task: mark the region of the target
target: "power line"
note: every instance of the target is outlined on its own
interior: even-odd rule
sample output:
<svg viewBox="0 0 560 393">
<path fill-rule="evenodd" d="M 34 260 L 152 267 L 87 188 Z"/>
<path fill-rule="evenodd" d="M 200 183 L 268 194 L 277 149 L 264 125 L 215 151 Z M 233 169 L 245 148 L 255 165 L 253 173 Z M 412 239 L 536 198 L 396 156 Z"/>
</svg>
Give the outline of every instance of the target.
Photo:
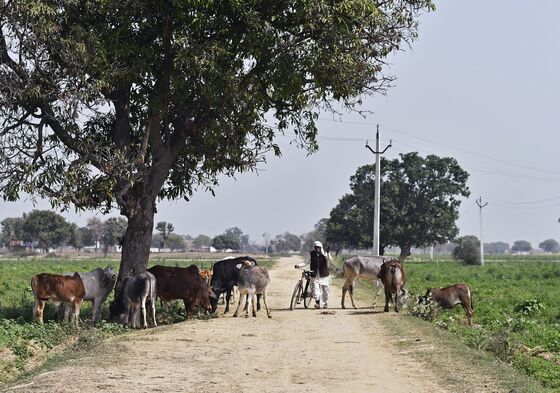
<svg viewBox="0 0 560 393">
<path fill-rule="evenodd" d="M 447 144 L 436 142 L 427 138 L 420 137 L 393 127 L 381 124 L 384 128 L 428 143 L 447 148 L 467 154 L 469 154 L 481 158 L 508 165 L 541 172 L 546 172 L 557 175 L 560 175 L 560 172 L 535 167 L 498 159 L 493 157 L 486 156 L 478 153 L 455 147 Z M 368 122 L 344 121 L 338 121 L 333 119 L 319 118 L 321 120 L 336 122 L 347 124 L 361 125 L 366 126 L 370 126 L 373 124 Z"/>
</svg>

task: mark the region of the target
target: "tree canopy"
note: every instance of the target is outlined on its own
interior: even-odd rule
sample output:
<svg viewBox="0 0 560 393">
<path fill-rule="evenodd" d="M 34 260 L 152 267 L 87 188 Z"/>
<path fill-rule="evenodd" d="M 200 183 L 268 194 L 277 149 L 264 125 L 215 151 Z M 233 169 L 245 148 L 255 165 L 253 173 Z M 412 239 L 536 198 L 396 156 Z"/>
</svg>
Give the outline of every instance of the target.
<svg viewBox="0 0 560 393">
<path fill-rule="evenodd" d="M 560 251 L 560 244 L 554 239 L 547 239 L 539 244 L 539 248 L 547 252 L 555 253 L 559 251 Z"/>
<path fill-rule="evenodd" d="M 401 258 L 408 256 L 412 247 L 423 247 L 453 240 L 459 233 L 456 224 L 460 202 L 459 197 L 468 197 L 470 192 L 466 184 L 469 175 L 459 165 L 455 159 L 430 155 L 425 158 L 414 152 L 400 155 L 400 159 L 388 160 L 383 158 L 381 162 L 380 239 L 380 253 L 388 246 L 398 246 L 401 250 Z M 326 240 L 338 248 L 344 247 L 367 248 L 371 247 L 373 234 L 374 185 L 375 165 L 366 165 L 359 168 L 350 180 L 351 193 L 344 195 L 336 207 L 332 209 L 326 231 Z"/>
<path fill-rule="evenodd" d="M 276 252 L 280 252 L 299 251 L 301 247 L 301 240 L 299 236 L 292 234 L 288 232 L 284 232 L 284 233 L 276 236 L 274 240 L 272 240 L 272 245 L 276 250 Z"/>
<path fill-rule="evenodd" d="M 56 213 L 48 210 L 34 210 L 26 215 L 23 222 L 22 229 L 23 240 L 30 242 L 35 242 L 38 246 L 46 251 L 51 248 L 57 247 L 63 244 L 70 238 L 72 230 L 71 226 L 63 217 Z"/>
<path fill-rule="evenodd" d="M 478 265 L 481 263 L 480 246 L 480 240 L 475 236 L 470 235 L 468 236 L 464 236 L 457 239 L 457 244 L 452 254 L 454 258 L 460 261 L 465 264 L 470 265 Z"/>
<path fill-rule="evenodd" d="M 316 150 L 317 121 L 319 109 L 332 109 L 335 100 L 345 109 L 355 109 L 364 94 L 384 92 L 394 78 L 383 70 L 387 56 L 417 36 L 418 13 L 435 8 L 430 0 L 345 1 L 304 0 L 296 3 L 283 1 L 245 2 L 194 2 L 109 0 L 103 1 L 10 0 L 0 2 L 0 193 L 9 200 L 17 200 L 22 191 L 48 198 L 57 206 L 109 210 L 115 207 L 129 220 L 124 238 L 120 278 L 146 270 L 157 198 L 188 198 L 198 188 L 213 191 L 220 175 L 255 170 L 268 150 L 280 154 L 275 135 L 293 129 L 296 142 L 310 151 Z"/>
<path fill-rule="evenodd" d="M 512 253 L 513 252 L 528 252 L 532 250 L 532 246 L 530 242 L 525 240 L 518 240 L 516 241 L 515 241 L 511 248 Z"/>
</svg>

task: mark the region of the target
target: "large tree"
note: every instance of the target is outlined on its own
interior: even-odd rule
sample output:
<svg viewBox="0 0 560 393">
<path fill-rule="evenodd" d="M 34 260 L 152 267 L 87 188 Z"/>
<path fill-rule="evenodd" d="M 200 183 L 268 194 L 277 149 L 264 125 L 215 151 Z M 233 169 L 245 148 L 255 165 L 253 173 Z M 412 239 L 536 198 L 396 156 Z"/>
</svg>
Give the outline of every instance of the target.
<svg viewBox="0 0 560 393">
<path fill-rule="evenodd" d="M 8 217 L 1 221 L 0 224 L 2 227 L 2 231 L 1 235 L 4 246 L 11 247 L 10 242 L 13 241 L 22 241 L 23 237 L 23 233 L 22 229 L 24 220 L 24 218 L 20 217 Z"/>
<path fill-rule="evenodd" d="M 539 248 L 547 252 L 555 253 L 559 251 L 560 249 L 560 244 L 554 239 L 547 239 L 539 244 Z"/>
<path fill-rule="evenodd" d="M 530 242 L 525 240 L 518 240 L 516 241 L 515 241 L 511 248 L 511 251 L 515 253 L 518 252 L 528 252 L 532 250 L 532 246 Z"/>
<path fill-rule="evenodd" d="M 300 237 L 294 234 L 288 232 L 284 232 L 284 233 L 276 236 L 272 243 L 276 250 L 276 252 L 300 251 L 302 242 Z"/>
<path fill-rule="evenodd" d="M 72 235 L 72 227 L 63 217 L 56 213 L 48 210 L 34 210 L 25 216 L 22 227 L 23 240 L 36 243 L 42 249 L 47 253 L 49 249 L 63 245 Z"/>
<path fill-rule="evenodd" d="M 166 221 L 160 221 L 162 222 L 158 222 L 156 226 L 156 230 L 160 232 L 161 238 L 161 243 L 159 247 L 161 249 L 165 249 L 166 245 L 166 242 L 169 237 L 174 230 L 174 227 L 172 223 L 164 222 Z"/>
<path fill-rule="evenodd" d="M 187 198 L 198 188 L 213 191 L 220 175 L 255 170 L 268 150 L 280 155 L 274 136 L 293 129 L 297 143 L 313 152 L 316 148 L 318 110 L 331 108 L 334 100 L 343 108 L 355 110 L 364 94 L 383 92 L 394 78 L 383 71 L 387 56 L 417 36 L 417 14 L 434 8 L 430 0 L 262 1 L 120 1 L 1 0 L 0 7 L 0 193 L 10 200 L 18 199 L 22 191 L 49 198 L 54 205 L 108 211 L 117 207 L 127 220 L 119 278 L 143 272 L 147 265 L 157 200 L 164 198 Z"/>
<path fill-rule="evenodd" d="M 460 202 L 459 197 L 466 197 L 470 194 L 467 185 L 468 174 L 460 167 L 455 159 L 430 155 L 425 158 L 414 152 L 400 155 L 400 159 L 389 160 L 381 159 L 381 170 L 380 253 L 388 246 L 398 246 L 401 250 L 400 258 L 404 259 L 409 255 L 412 247 L 423 247 L 448 241 L 455 238 L 459 232 L 456 224 Z M 369 248 L 372 244 L 375 165 L 367 165 L 359 168 L 350 180 L 351 193 L 344 195 L 333 209 L 327 226 L 326 237 L 327 241 L 339 247 L 350 247 Z"/>
<path fill-rule="evenodd" d="M 313 244 L 315 241 L 319 241 L 325 245 L 325 233 L 328 221 L 328 218 L 322 218 L 314 225 L 314 229 L 311 231 L 302 235 L 301 238 L 301 251 L 306 254 L 313 249 Z"/>
</svg>

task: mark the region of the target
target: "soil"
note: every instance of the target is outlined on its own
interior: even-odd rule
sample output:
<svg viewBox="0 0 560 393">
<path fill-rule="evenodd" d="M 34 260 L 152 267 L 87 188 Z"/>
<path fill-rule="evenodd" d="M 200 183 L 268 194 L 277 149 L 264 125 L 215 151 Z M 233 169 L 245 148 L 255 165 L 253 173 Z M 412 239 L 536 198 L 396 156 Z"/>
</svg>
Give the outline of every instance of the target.
<svg viewBox="0 0 560 393">
<path fill-rule="evenodd" d="M 292 267 L 302 259 L 297 257 L 282 258 L 270 272 L 271 280 L 268 297 L 273 319 L 268 319 L 263 308 L 255 318 L 232 318 L 231 314 L 210 320 L 194 320 L 132 333 L 125 338 L 119 337 L 109 340 L 106 347 L 56 370 L 44 373 L 11 388 L 12 392 L 129 392 L 284 392 L 416 392 L 446 392 L 445 386 L 438 385 L 436 374 L 426 366 L 415 361 L 397 348 L 397 338 L 386 331 L 378 320 L 382 315 L 382 309 L 340 309 L 340 288 L 332 287 L 328 310 L 304 309 L 303 304 L 293 311 L 288 308 L 293 288 L 301 273 Z M 402 318 L 398 314 L 391 312 L 390 318 Z"/>
</svg>

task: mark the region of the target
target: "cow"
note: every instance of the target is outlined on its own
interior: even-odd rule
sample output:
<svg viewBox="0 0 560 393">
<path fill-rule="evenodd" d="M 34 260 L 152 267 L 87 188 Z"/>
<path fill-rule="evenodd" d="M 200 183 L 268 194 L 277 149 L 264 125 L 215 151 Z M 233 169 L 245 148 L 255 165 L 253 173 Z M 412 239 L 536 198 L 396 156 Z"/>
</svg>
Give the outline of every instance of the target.
<svg viewBox="0 0 560 393">
<path fill-rule="evenodd" d="M 149 304 L 150 308 L 151 320 L 153 327 L 157 327 L 155 312 L 155 307 L 157 288 L 156 279 L 152 273 L 147 272 L 134 276 L 125 278 L 119 291 L 114 301 L 110 306 L 110 315 L 109 319 L 114 322 L 120 323 L 134 328 L 138 327 L 141 318 L 142 327 L 147 329 L 148 325 L 147 320 L 146 304 Z"/>
<path fill-rule="evenodd" d="M 353 293 L 355 285 L 355 281 L 359 278 L 370 280 L 375 287 L 375 291 L 373 301 L 373 308 L 375 306 L 377 299 L 383 287 L 383 284 L 377 276 L 383 263 L 389 260 L 389 257 L 379 256 L 353 256 L 346 259 L 343 265 L 343 269 L 345 277 L 345 283 L 343 284 L 341 306 L 345 310 L 345 298 L 347 291 L 350 296 L 353 308 L 357 308 L 354 302 Z M 406 304 L 407 294 L 404 287 L 399 295 L 399 304 L 402 308 Z"/>
<path fill-rule="evenodd" d="M 77 325 L 79 321 L 79 314 L 81 305 L 85 295 L 85 289 L 80 275 L 77 273 L 70 277 L 62 275 L 43 273 L 32 276 L 31 286 L 35 299 L 33 310 L 33 319 L 37 319 L 42 325 L 43 321 L 43 313 L 46 300 L 52 301 L 57 307 L 62 303 L 71 303 L 73 312 L 70 315 L 66 314 Z"/>
<path fill-rule="evenodd" d="M 156 265 L 147 270 L 156 277 L 157 283 L 157 296 L 164 302 L 169 302 L 176 299 L 182 299 L 185 306 L 186 318 L 190 315 L 194 315 L 195 307 L 197 306 L 201 307 L 206 311 L 210 311 L 211 307 L 210 302 L 210 298 L 212 293 L 211 289 L 204 281 L 201 277 L 198 267 L 195 264 L 185 268 L 181 267 L 171 267 Z"/>
<path fill-rule="evenodd" d="M 117 278 L 117 274 L 111 266 L 107 266 L 105 269 L 97 268 L 88 272 L 78 272 L 81 278 L 85 289 L 85 296 L 83 300 L 92 301 L 92 323 L 94 324 L 101 319 L 103 304 L 110 293 L 113 289 Z M 59 306 L 59 312 L 63 312 L 64 306 L 69 307 L 69 304 L 63 304 Z M 67 272 L 62 275 L 69 276 L 75 274 Z"/>
<path fill-rule="evenodd" d="M 385 303 L 384 312 L 389 312 L 389 302 L 393 294 L 395 295 L 395 309 L 394 307 L 395 312 L 399 312 L 399 307 L 398 296 L 401 292 L 406 282 L 406 276 L 401 262 L 396 259 L 392 259 L 383 263 L 377 276 L 382 282 L 385 288 Z"/>
<path fill-rule="evenodd" d="M 266 291 L 270 281 L 267 269 L 261 266 L 255 266 L 249 259 L 237 264 L 236 267 L 239 271 L 239 278 L 237 286 L 240 292 L 237 309 L 232 317 L 237 317 L 245 294 L 246 296 L 246 312 L 245 316 L 249 317 L 249 309 L 252 308 L 252 316 L 256 317 L 255 305 L 253 299 L 255 295 L 262 294 L 262 298 L 268 318 L 272 318 L 266 299 Z"/>
<path fill-rule="evenodd" d="M 212 271 L 208 269 L 200 269 L 199 273 L 200 275 L 200 276 L 207 285 L 210 286 L 211 279 L 212 275 Z"/>
<path fill-rule="evenodd" d="M 427 304 L 430 300 L 434 302 L 443 309 L 451 309 L 461 304 L 466 313 L 468 321 L 468 325 L 472 326 L 473 309 L 471 291 L 469 287 L 465 284 L 456 284 L 443 288 L 428 288 L 426 294 L 423 296 L 419 297 L 419 304 Z"/>
<path fill-rule="evenodd" d="M 257 265 L 256 259 L 246 256 L 240 256 L 242 257 L 231 258 L 227 258 L 216 262 L 213 266 L 211 282 L 211 286 L 215 296 L 211 300 L 212 312 L 216 312 L 218 299 L 222 293 L 226 293 L 226 302 L 224 313 L 225 314 L 229 312 L 229 306 L 232 292 L 238 281 L 240 269 L 235 266 L 246 261 L 253 265 Z M 258 302 L 257 304 L 258 308 L 260 308 Z"/>
</svg>

